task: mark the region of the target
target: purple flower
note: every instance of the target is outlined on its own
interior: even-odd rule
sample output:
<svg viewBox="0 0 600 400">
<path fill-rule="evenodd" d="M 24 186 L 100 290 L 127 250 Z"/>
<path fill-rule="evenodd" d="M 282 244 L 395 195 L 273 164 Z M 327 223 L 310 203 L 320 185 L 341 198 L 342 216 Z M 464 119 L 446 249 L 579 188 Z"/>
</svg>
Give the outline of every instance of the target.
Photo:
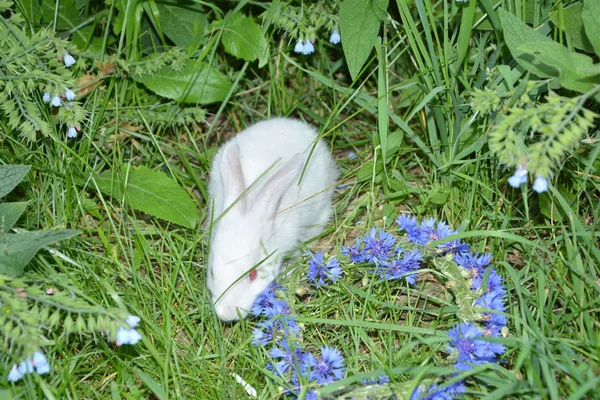
<svg viewBox="0 0 600 400">
<path fill-rule="evenodd" d="M 130 344 L 135 345 L 142 337 L 138 331 L 134 329 L 127 329 L 122 327 L 117 330 L 116 346 L 120 346 L 124 344 Z"/>
<path fill-rule="evenodd" d="M 77 136 L 77 131 L 75 127 L 68 127 L 67 132 L 67 137 L 70 138 L 76 138 Z"/>
<path fill-rule="evenodd" d="M 308 276 L 308 280 L 313 283 L 316 283 L 317 287 L 319 287 L 326 284 L 325 279 L 329 279 L 332 283 L 341 277 L 342 271 L 338 260 L 334 257 L 330 259 L 327 263 L 323 263 L 323 252 L 316 252 L 313 256 L 311 252 L 307 253 L 312 256 L 309 261 Z"/>
<path fill-rule="evenodd" d="M 396 219 L 396 223 L 400 226 L 400 229 L 406 231 L 407 234 L 410 241 L 417 244 L 425 245 L 429 240 L 425 233 L 421 230 L 417 221 L 416 217 L 403 213 Z"/>
<path fill-rule="evenodd" d="M 337 380 L 342 379 L 345 370 L 344 359 L 339 350 L 328 346 L 321 347 L 321 358 L 310 366 L 310 372 L 309 374 L 310 380 L 314 380 L 320 384 L 325 384 Z"/>
<path fill-rule="evenodd" d="M 61 100 L 59 96 L 53 96 L 51 101 L 51 105 L 55 107 L 60 107 L 61 103 Z"/>
<path fill-rule="evenodd" d="M 508 180 L 509 185 L 513 187 L 514 188 L 519 188 L 522 184 L 527 183 L 528 176 L 527 175 L 528 173 L 526 169 L 521 166 L 519 166 L 515 172 L 513 176 L 511 176 Z"/>
<path fill-rule="evenodd" d="M 334 30 L 329 39 L 330 43 L 335 44 L 336 44 L 340 43 L 341 39 L 339 32 L 336 30 Z"/>
<path fill-rule="evenodd" d="M 478 254 L 467 253 L 463 254 L 456 254 L 454 257 L 454 261 L 459 265 L 469 270 L 470 275 L 473 282 L 471 287 L 476 290 L 480 288 L 482 283 L 482 279 L 484 272 L 484 268 L 490 263 L 492 256 L 491 254 Z"/>
<path fill-rule="evenodd" d="M 372 228 L 367 236 L 364 238 L 365 242 L 364 253 L 366 261 L 373 263 L 378 266 L 383 265 L 389 265 L 389 260 L 393 255 L 394 245 L 396 241 L 396 237 L 380 229 Z"/>
<path fill-rule="evenodd" d="M 74 92 L 67 88 L 65 92 L 65 96 L 67 100 L 71 101 L 75 99 L 76 96 Z"/>
<path fill-rule="evenodd" d="M 51 99 L 51 95 L 47 92 L 45 92 L 43 96 L 43 100 L 45 103 L 49 103 Z"/>
<path fill-rule="evenodd" d="M 548 182 L 546 178 L 539 176 L 537 176 L 534 181 L 533 186 L 533 190 L 538 193 L 542 193 L 547 191 L 548 189 Z"/>
<path fill-rule="evenodd" d="M 269 351 L 269 355 L 274 359 L 280 360 L 270 364 L 268 367 L 273 370 L 279 375 L 283 377 L 288 371 L 293 371 L 292 381 L 295 383 L 299 382 L 298 376 L 301 376 L 306 374 L 308 370 L 308 360 L 313 360 L 314 358 L 310 352 L 304 352 L 299 345 L 291 348 L 289 343 L 286 341 L 280 341 L 276 347 L 274 347 Z"/>
<path fill-rule="evenodd" d="M 252 343 L 257 346 L 260 345 L 264 345 L 278 339 L 287 339 L 291 334 L 299 335 L 300 329 L 295 321 L 294 317 L 291 317 L 282 315 L 278 315 L 266 320 L 259 322 L 252 331 L 253 337 Z"/>
<path fill-rule="evenodd" d="M 344 247 L 343 245 L 341 251 L 343 255 L 349 258 L 352 263 L 360 264 L 366 261 L 366 256 L 365 258 L 364 252 L 361 248 L 362 242 L 362 237 L 357 237 L 356 241 L 354 246 Z"/>
<path fill-rule="evenodd" d="M 63 62 L 64 60 L 64 63 L 67 68 L 74 64 L 75 63 L 75 59 L 69 54 L 67 53 L 64 57 Z"/>
<path fill-rule="evenodd" d="M 403 278 L 404 277 L 409 284 L 414 285 L 416 282 L 416 275 L 411 273 L 412 272 L 420 268 L 420 262 L 422 259 L 422 254 L 417 250 L 415 249 L 407 253 L 404 253 L 402 258 L 400 258 L 404 250 L 399 251 L 399 258 L 392 261 L 390 266 L 380 269 L 380 275 L 382 279 L 390 280 Z"/>
<path fill-rule="evenodd" d="M 277 301 L 276 296 L 275 290 L 282 290 L 282 287 L 274 282 L 272 282 L 257 298 L 254 303 L 251 309 L 251 313 L 256 316 L 269 312 L 268 309 L 272 308 Z"/>
<path fill-rule="evenodd" d="M 453 339 L 448 347 L 451 352 L 456 351 L 458 355 L 455 367 L 461 370 L 466 370 L 471 369 L 471 364 L 478 365 L 491 362 L 495 362 L 496 354 L 500 354 L 504 351 L 504 347 L 500 344 L 478 339 L 484 337 L 484 333 L 474 324 L 468 323 L 462 323 L 453 328 L 447 335 Z"/>
</svg>

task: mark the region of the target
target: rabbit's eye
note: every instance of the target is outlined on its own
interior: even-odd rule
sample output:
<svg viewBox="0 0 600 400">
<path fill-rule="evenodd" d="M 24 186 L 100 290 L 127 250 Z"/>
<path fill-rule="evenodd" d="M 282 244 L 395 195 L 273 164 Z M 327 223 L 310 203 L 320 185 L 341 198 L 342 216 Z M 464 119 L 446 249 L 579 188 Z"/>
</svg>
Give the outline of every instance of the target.
<svg viewBox="0 0 600 400">
<path fill-rule="evenodd" d="M 254 281 L 257 277 L 257 273 L 258 273 L 257 269 L 252 269 L 254 270 L 250 271 L 249 276 L 250 281 Z"/>
</svg>

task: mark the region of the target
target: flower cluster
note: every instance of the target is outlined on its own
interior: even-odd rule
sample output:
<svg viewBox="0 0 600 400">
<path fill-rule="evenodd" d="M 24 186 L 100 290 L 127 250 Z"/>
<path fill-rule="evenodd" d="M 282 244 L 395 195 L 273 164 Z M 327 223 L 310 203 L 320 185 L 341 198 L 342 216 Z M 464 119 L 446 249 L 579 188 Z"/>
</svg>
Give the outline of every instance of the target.
<svg viewBox="0 0 600 400">
<path fill-rule="evenodd" d="M 63 105 L 61 98 L 65 99 L 69 102 L 73 101 L 77 95 L 71 90 L 66 87 L 64 93 L 51 95 L 49 92 L 45 92 L 42 98 L 45 103 L 50 103 L 51 106 L 55 107 L 59 107 Z M 82 128 L 78 125 L 76 126 L 71 126 L 67 127 L 67 138 L 74 138 L 77 136 L 77 132 Z M 68 68 L 75 63 L 74 57 L 67 53 L 63 59 L 65 66 Z M 67 103 L 66 106 L 68 107 L 72 107 L 72 103 Z"/>
<path fill-rule="evenodd" d="M 48 373 L 50 371 L 50 367 L 46 358 L 44 354 L 40 351 L 35 351 L 32 357 L 30 357 L 18 364 L 13 365 L 12 369 L 10 371 L 7 379 L 11 382 L 15 382 L 21 379 L 24 375 L 35 372 L 41 375 Z"/>
<path fill-rule="evenodd" d="M 509 185 L 515 188 L 519 188 L 523 184 L 527 184 L 528 180 L 528 171 L 523 166 L 519 166 L 515 172 L 508 180 Z M 533 190 L 538 193 L 542 193 L 547 191 L 548 187 L 548 180 L 541 176 L 537 176 L 533 183 Z"/>
<path fill-rule="evenodd" d="M 315 49 L 314 44 L 315 40 L 303 40 L 299 39 L 296 44 L 294 48 L 294 52 L 299 53 L 306 55 L 314 53 Z M 334 30 L 330 37 L 329 41 L 333 44 L 337 44 L 341 42 L 341 37 L 338 31 Z"/>
<path fill-rule="evenodd" d="M 129 315 L 125 321 L 129 326 L 129 328 L 120 327 L 117 331 L 116 341 L 116 345 L 120 346 L 124 344 L 130 344 L 134 345 L 142 338 L 141 334 L 135 329 L 132 328 L 137 327 L 140 321 L 140 317 Z"/>
<path fill-rule="evenodd" d="M 342 254 L 348 258 L 352 263 L 359 264 L 373 264 L 376 268 L 375 272 L 379 274 L 382 279 L 389 280 L 405 279 L 411 285 L 416 282 L 415 271 L 419 269 L 422 256 L 418 249 L 408 250 L 397 244 L 398 239 L 393 235 L 386 232 L 380 229 L 372 228 L 367 234 L 357 238 L 353 246 L 346 247 L 342 246 Z"/>
<path fill-rule="evenodd" d="M 291 384 L 289 393 L 298 396 L 302 383 L 310 383 L 322 385 L 342 378 L 345 370 L 344 359 L 340 351 L 328 346 L 321 347 L 321 354 L 319 358 L 307 350 L 303 349 L 299 339 L 300 329 L 291 313 L 289 306 L 284 300 L 277 298 L 276 291 L 283 290 L 279 285 L 272 283 L 256 300 L 251 311 L 255 315 L 268 318 L 257 324 L 253 331 L 253 345 L 265 345 L 272 344 L 269 354 L 273 360 L 266 366 L 277 375 Z M 317 399 L 317 394 L 312 388 L 306 395 L 306 399 Z"/>
</svg>

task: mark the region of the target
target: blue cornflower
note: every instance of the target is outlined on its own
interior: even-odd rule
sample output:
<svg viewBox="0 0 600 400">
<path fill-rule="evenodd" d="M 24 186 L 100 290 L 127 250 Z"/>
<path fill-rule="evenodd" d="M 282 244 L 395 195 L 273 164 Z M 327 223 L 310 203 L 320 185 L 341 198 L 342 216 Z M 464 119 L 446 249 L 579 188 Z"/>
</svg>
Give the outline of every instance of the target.
<svg viewBox="0 0 600 400">
<path fill-rule="evenodd" d="M 453 328 L 447 335 L 453 339 L 448 347 L 451 352 L 456 351 L 458 355 L 457 362 L 455 366 L 457 369 L 466 370 L 471 369 L 470 363 L 478 365 L 490 362 L 495 362 L 496 354 L 500 354 L 504 351 L 504 347 L 500 344 L 478 339 L 484 337 L 484 333 L 474 324 L 468 323 L 462 323 Z"/>
<path fill-rule="evenodd" d="M 428 239 L 426 239 L 426 243 L 430 241 L 435 241 L 458 233 L 458 231 L 450 229 L 446 223 L 442 222 L 436 222 L 434 218 L 424 219 L 420 226 L 421 234 Z M 438 248 L 450 253 L 459 254 L 466 252 L 469 248 L 469 245 L 458 240 L 453 240 L 437 246 Z"/>
<path fill-rule="evenodd" d="M 328 346 L 321 347 L 321 358 L 310 366 L 310 372 L 309 374 L 310 380 L 314 380 L 320 384 L 325 384 L 337 380 L 342 379 L 345 369 L 344 358 L 339 350 Z"/>
<path fill-rule="evenodd" d="M 365 242 L 364 252 L 365 260 L 373 263 L 378 266 L 383 265 L 389 265 L 390 258 L 393 256 L 394 245 L 396 241 L 396 237 L 380 229 L 372 228 L 367 236 L 364 238 Z"/>
<path fill-rule="evenodd" d="M 289 371 L 293 371 L 297 374 L 304 360 L 307 356 L 298 345 L 292 349 L 287 341 L 281 341 L 276 344 L 280 347 L 273 347 L 269 352 L 269 354 L 272 358 L 281 360 L 270 364 L 272 369 L 281 376 L 285 374 Z"/>
<path fill-rule="evenodd" d="M 334 30 L 329 39 L 330 43 L 335 44 L 336 44 L 340 43 L 341 39 L 339 32 L 336 30 Z"/>
<path fill-rule="evenodd" d="M 126 344 L 130 344 L 135 345 L 142 337 L 140 333 L 135 329 L 128 329 L 121 327 L 117 329 L 116 345 L 119 346 Z"/>
<path fill-rule="evenodd" d="M 366 260 L 363 249 L 361 248 L 362 242 L 362 237 L 357 237 L 356 241 L 354 246 L 344 247 L 343 245 L 341 251 L 343 255 L 349 258 L 351 262 L 358 264 L 365 262 Z"/>
<path fill-rule="evenodd" d="M 515 172 L 508 180 L 509 185 L 513 187 L 514 188 L 519 188 L 522 184 L 527 183 L 528 178 L 527 174 L 528 174 L 527 170 L 521 166 L 519 166 Z"/>
<path fill-rule="evenodd" d="M 532 187 L 535 192 L 540 193 L 546 192 L 548 189 L 548 181 L 546 178 L 539 176 L 538 175 L 535 179 Z"/>
<path fill-rule="evenodd" d="M 70 138 L 76 138 L 77 136 L 77 131 L 75 127 L 68 127 L 67 132 L 67 137 Z"/>
<path fill-rule="evenodd" d="M 486 288 L 485 287 L 487 293 L 493 292 L 499 296 L 503 296 L 506 291 L 502 284 L 502 278 L 496 271 L 492 269 L 488 275 L 487 281 Z"/>
<path fill-rule="evenodd" d="M 75 59 L 69 54 L 67 53 L 64 57 L 63 62 L 64 60 L 64 63 L 67 68 L 74 64 L 75 63 Z"/>
<path fill-rule="evenodd" d="M 380 269 L 380 275 L 382 279 L 390 280 L 395 279 L 399 279 L 404 277 L 407 282 L 413 286 L 416 282 L 416 275 L 411 273 L 421 267 L 419 261 L 422 260 L 422 254 L 417 250 L 415 249 L 407 253 L 404 253 L 402 259 L 400 257 L 404 251 L 400 250 L 398 259 L 393 260 L 390 266 Z"/>
<path fill-rule="evenodd" d="M 74 92 L 67 88 L 65 91 L 65 95 L 66 99 L 70 101 L 74 100 L 76 96 Z"/>
<path fill-rule="evenodd" d="M 495 292 L 486 293 L 476 300 L 475 305 L 498 312 L 499 313 L 483 312 L 482 314 L 486 323 L 490 325 L 490 327 L 501 327 L 506 325 L 507 321 L 506 317 L 502 314 L 505 310 L 504 303 L 502 299 L 502 296 Z"/>
<path fill-rule="evenodd" d="M 46 92 L 45 92 L 43 96 L 43 102 L 48 103 L 50 102 L 51 98 L 51 97 L 50 93 Z"/>
<path fill-rule="evenodd" d="M 308 276 L 308 280 L 313 283 L 316 283 L 317 287 L 319 287 L 326 284 L 325 279 L 327 279 L 334 282 L 342 276 L 342 270 L 338 260 L 334 257 L 330 259 L 327 263 L 324 263 L 323 258 L 323 252 L 317 252 L 313 255 L 309 252 L 307 253 L 312 256 L 309 261 Z"/>
<path fill-rule="evenodd" d="M 410 215 L 406 213 L 402 213 L 396 220 L 396 223 L 400 226 L 401 230 L 406 231 L 409 240 L 414 243 L 422 245 L 425 245 L 429 240 L 426 234 L 421 230 L 419 225 L 415 217 Z"/>
<path fill-rule="evenodd" d="M 453 400 L 457 394 L 466 392 L 466 388 L 462 380 L 442 389 L 438 389 L 438 384 L 433 384 L 427 389 L 427 393 L 423 396 L 424 389 L 422 387 L 418 387 L 411 395 L 410 400 L 415 400 L 419 399 L 426 400 Z"/>
<path fill-rule="evenodd" d="M 263 314 L 265 311 L 273 306 L 277 300 L 275 290 L 282 288 L 273 281 L 256 299 L 251 309 L 251 313 L 257 316 Z"/>
<path fill-rule="evenodd" d="M 292 334 L 299 334 L 300 330 L 294 318 L 293 317 L 283 316 L 275 316 L 263 321 L 259 322 L 252 331 L 253 337 L 252 343 L 255 345 L 264 345 L 271 342 L 276 339 L 289 337 Z"/>
<path fill-rule="evenodd" d="M 304 43 L 302 54 L 306 55 L 311 54 L 315 51 L 315 50 L 314 46 L 312 42 L 308 40 L 307 39 Z"/>
<path fill-rule="evenodd" d="M 484 268 L 490 263 L 492 256 L 491 254 L 478 254 L 466 253 L 464 254 L 456 254 L 454 257 L 454 261 L 459 265 L 469 270 L 470 275 L 472 280 L 472 288 L 476 290 L 480 288 L 482 283 L 482 279 L 484 272 Z"/>
<path fill-rule="evenodd" d="M 51 100 L 51 105 L 55 107 L 60 107 L 61 103 L 61 100 L 59 96 L 53 96 Z"/>
</svg>

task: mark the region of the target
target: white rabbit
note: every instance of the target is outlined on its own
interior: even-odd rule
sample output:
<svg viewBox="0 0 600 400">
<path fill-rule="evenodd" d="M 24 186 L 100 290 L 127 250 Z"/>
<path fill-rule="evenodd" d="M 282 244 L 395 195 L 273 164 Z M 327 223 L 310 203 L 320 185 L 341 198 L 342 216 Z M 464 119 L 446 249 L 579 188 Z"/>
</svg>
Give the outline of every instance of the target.
<svg viewBox="0 0 600 400">
<path fill-rule="evenodd" d="M 325 142 L 317 139 L 317 132 L 307 124 L 293 119 L 277 118 L 258 123 L 241 132 L 221 147 L 213 160 L 208 189 L 210 197 L 209 210 L 212 226 L 207 281 L 216 313 L 223 321 L 231 321 L 247 315 L 257 297 L 279 273 L 283 255 L 303 241 L 316 235 L 323 230 L 331 215 L 333 188 L 338 176 L 338 171 Z"/>
</svg>

